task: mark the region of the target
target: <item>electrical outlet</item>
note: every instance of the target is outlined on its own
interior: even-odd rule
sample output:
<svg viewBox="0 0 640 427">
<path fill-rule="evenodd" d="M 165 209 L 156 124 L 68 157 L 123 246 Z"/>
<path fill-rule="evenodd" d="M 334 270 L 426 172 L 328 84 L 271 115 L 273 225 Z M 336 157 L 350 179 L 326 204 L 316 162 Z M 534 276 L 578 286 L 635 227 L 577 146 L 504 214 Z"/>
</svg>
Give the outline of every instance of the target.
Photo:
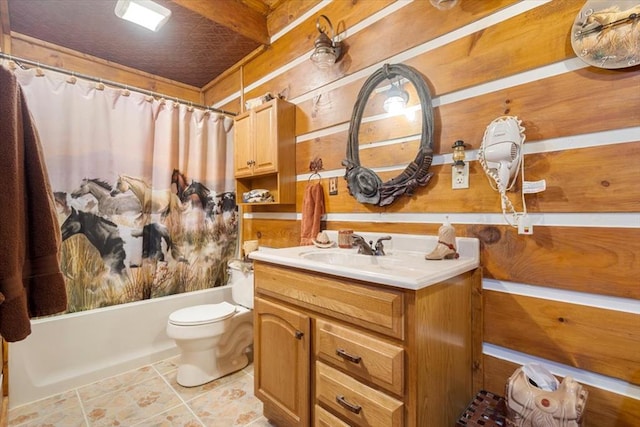
<svg viewBox="0 0 640 427">
<path fill-rule="evenodd" d="M 532 222 L 530 218 L 527 214 L 522 214 L 517 217 L 518 224 L 518 234 L 525 235 L 532 235 L 533 233 L 533 227 Z"/>
<path fill-rule="evenodd" d="M 462 166 L 452 166 L 452 189 L 469 189 L 469 163 L 467 162 Z"/>
</svg>

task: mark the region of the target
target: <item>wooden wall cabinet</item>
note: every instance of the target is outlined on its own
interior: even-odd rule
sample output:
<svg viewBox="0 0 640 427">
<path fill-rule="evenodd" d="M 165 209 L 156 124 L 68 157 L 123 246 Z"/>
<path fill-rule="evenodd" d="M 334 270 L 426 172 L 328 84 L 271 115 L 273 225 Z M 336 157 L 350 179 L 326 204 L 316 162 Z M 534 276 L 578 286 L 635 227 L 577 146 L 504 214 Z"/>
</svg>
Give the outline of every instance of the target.
<svg viewBox="0 0 640 427">
<path fill-rule="evenodd" d="M 437 427 L 454 425 L 474 395 L 474 359 L 481 357 L 481 350 L 472 339 L 472 289 L 479 289 L 480 275 L 477 269 L 420 290 L 411 290 L 373 284 L 259 261 L 254 262 L 255 293 L 255 395 L 264 402 L 264 415 L 278 426 Z"/>
<path fill-rule="evenodd" d="M 243 193 L 256 189 L 266 189 L 274 196 L 274 203 L 283 204 L 290 204 L 295 203 L 295 105 L 281 99 L 276 98 L 253 109 L 236 116 L 234 120 L 234 172 L 236 180 L 236 194 L 240 204 L 247 204 L 241 202 Z"/>
</svg>

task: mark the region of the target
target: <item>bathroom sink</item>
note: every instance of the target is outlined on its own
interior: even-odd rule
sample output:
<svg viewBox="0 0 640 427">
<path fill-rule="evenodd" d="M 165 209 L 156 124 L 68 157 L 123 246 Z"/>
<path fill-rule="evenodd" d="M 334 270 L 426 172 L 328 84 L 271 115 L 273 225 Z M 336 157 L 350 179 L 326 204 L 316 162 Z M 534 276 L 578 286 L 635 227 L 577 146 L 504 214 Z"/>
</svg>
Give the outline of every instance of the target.
<svg viewBox="0 0 640 427">
<path fill-rule="evenodd" d="M 392 240 L 384 242 L 385 255 L 378 256 L 358 254 L 355 248 L 346 249 L 333 247 L 325 249 L 303 246 L 276 249 L 262 247 L 248 255 L 251 259 L 295 268 L 408 289 L 419 289 L 445 280 L 471 270 L 479 266 L 479 240 L 474 238 L 458 238 L 457 242 L 460 258 L 453 260 L 426 260 L 424 255 L 437 245 L 437 236 L 408 235 L 392 234 Z M 375 241 L 387 234 L 373 233 L 360 233 L 368 241 Z M 337 240 L 337 231 L 326 230 L 332 242 Z"/>
<path fill-rule="evenodd" d="M 301 253 L 301 258 L 316 262 L 324 263 L 332 265 L 356 267 L 357 266 L 391 266 L 395 264 L 398 264 L 399 260 L 390 257 L 380 256 L 372 256 L 359 254 L 346 251 L 324 251 L 316 251 Z"/>
</svg>

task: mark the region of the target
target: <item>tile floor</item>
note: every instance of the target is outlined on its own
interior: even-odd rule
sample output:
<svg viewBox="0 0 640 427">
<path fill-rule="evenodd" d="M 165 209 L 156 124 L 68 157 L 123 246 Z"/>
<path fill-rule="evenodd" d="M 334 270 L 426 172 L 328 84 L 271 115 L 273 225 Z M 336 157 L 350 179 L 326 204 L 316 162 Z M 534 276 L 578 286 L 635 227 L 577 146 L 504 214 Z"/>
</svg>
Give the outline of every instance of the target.
<svg viewBox="0 0 640 427">
<path fill-rule="evenodd" d="M 234 426 L 273 427 L 262 415 L 262 403 L 253 395 L 253 365 L 235 373 L 198 387 L 186 388 L 176 383 L 177 368 L 176 357 L 108 378 L 55 396 L 10 409 L 8 427 L 89 427 L 98 426 L 147 427 L 154 426 L 171 427 L 175 426 L 190 427 L 230 427 Z"/>
</svg>

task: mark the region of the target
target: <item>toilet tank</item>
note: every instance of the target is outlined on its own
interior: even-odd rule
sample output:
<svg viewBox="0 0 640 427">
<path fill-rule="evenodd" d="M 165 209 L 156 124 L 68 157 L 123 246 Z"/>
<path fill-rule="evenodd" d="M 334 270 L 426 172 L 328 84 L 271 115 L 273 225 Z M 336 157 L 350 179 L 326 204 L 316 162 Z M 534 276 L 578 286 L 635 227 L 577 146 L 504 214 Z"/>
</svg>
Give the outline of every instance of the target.
<svg viewBox="0 0 640 427">
<path fill-rule="evenodd" d="M 253 272 L 252 263 L 238 260 L 233 260 L 228 263 L 229 280 L 228 284 L 231 286 L 233 302 L 242 306 L 252 309 L 254 304 L 253 299 L 254 295 L 253 278 L 254 277 Z"/>
</svg>

